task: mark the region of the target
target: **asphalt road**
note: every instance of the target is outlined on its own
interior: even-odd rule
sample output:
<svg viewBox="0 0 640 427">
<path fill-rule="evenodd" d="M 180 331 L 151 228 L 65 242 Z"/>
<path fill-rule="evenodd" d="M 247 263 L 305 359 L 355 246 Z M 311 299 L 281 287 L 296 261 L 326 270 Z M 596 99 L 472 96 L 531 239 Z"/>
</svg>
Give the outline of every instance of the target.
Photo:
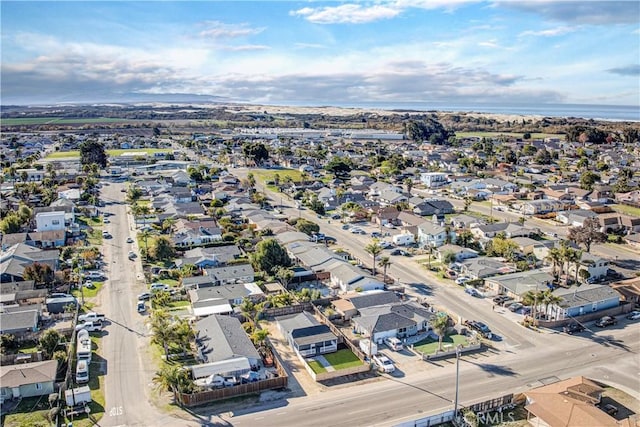
<svg viewBox="0 0 640 427">
<path fill-rule="evenodd" d="M 156 370 L 154 364 L 149 362 L 149 334 L 144 321 L 145 317 L 136 312 L 136 295 L 145 289 L 139 257 L 134 262 L 128 259 L 128 250 L 137 251 L 133 244 L 125 243 L 128 236 L 135 238 L 135 233 L 132 229 L 133 221 L 128 217 L 124 194 L 119 191 L 125 184 L 111 184 L 102 188 L 102 197 L 109 203 L 103 210 L 113 214 L 105 227 L 114 237 L 103 241 L 104 258 L 108 266 L 107 271 L 108 278 L 100 295 L 101 303 L 99 310 L 105 313 L 110 322 L 106 328 L 107 334 L 101 341 L 101 347 L 98 351 L 104 359 L 107 374 L 104 378 L 105 398 L 105 415 L 99 424 L 103 427 L 122 426 L 144 426 L 187 425 L 184 421 L 178 422 L 175 418 L 159 412 L 150 402 L 157 399 L 157 393 L 150 382 Z"/>
</svg>

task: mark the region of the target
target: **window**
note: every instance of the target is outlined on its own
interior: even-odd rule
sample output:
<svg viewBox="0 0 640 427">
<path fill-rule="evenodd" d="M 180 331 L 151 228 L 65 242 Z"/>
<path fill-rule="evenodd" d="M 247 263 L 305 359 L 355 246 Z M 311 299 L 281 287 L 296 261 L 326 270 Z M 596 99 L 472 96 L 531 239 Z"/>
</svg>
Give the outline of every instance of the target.
<svg viewBox="0 0 640 427">
<path fill-rule="evenodd" d="M 35 386 L 36 390 L 42 390 L 42 384 L 38 383 L 36 383 Z"/>
<path fill-rule="evenodd" d="M 52 220 L 52 225 L 59 225 L 60 223 L 60 221 L 58 220 Z"/>
</svg>

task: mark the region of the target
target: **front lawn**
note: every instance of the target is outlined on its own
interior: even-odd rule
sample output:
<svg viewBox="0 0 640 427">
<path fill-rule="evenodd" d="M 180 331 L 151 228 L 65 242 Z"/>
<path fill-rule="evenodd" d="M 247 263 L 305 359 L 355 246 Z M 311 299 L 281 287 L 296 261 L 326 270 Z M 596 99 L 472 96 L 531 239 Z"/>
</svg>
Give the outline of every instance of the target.
<svg viewBox="0 0 640 427">
<path fill-rule="evenodd" d="M 443 339 L 442 344 L 443 352 L 449 348 L 454 348 L 459 345 L 465 346 L 468 345 L 468 341 L 464 335 L 454 334 L 452 335 L 448 335 Z M 431 354 L 435 353 L 438 349 L 438 340 L 436 339 L 428 338 L 415 344 L 414 347 L 415 350 L 424 354 Z"/>
<path fill-rule="evenodd" d="M 74 297 L 80 299 L 83 293 L 85 298 L 89 298 L 96 297 L 99 291 L 105 283 L 101 281 L 93 281 L 93 288 L 83 286 L 82 293 L 80 289 L 75 289 L 71 292 Z"/>
<path fill-rule="evenodd" d="M 273 181 L 276 174 L 279 176 L 281 183 L 284 183 L 288 177 L 294 182 L 298 182 L 302 180 L 302 172 L 296 169 L 279 169 L 277 170 L 252 170 L 252 172 L 257 181 L 262 181 L 260 182 L 265 183 L 268 181 Z M 275 189 L 275 185 L 273 188 Z"/>
<path fill-rule="evenodd" d="M 635 207 L 622 204 L 613 204 L 615 205 L 611 205 L 611 206 L 615 211 L 632 216 L 636 217 L 640 217 L 640 208 Z"/>
<path fill-rule="evenodd" d="M 101 246 L 103 242 L 102 230 L 98 229 L 92 229 L 86 231 L 87 240 L 90 245 L 97 246 Z"/>
<path fill-rule="evenodd" d="M 312 360 L 308 362 L 309 367 L 312 369 L 315 374 L 319 374 L 322 373 L 327 372 L 325 368 L 322 365 L 322 364 L 315 360 Z"/>
<path fill-rule="evenodd" d="M 171 301 L 169 304 L 169 310 L 178 310 L 186 308 L 190 306 L 190 302 L 185 300 L 180 300 L 178 301 Z"/>
<path fill-rule="evenodd" d="M 351 350 L 347 349 L 343 349 L 334 353 L 324 354 L 325 359 L 329 362 L 334 369 L 338 370 L 363 365 L 363 363 Z"/>
<path fill-rule="evenodd" d="M 51 425 L 47 419 L 49 413 L 48 396 L 44 396 L 40 397 L 23 398 L 17 408 L 11 414 L 4 415 L 3 426 L 8 427 L 48 427 Z"/>
</svg>

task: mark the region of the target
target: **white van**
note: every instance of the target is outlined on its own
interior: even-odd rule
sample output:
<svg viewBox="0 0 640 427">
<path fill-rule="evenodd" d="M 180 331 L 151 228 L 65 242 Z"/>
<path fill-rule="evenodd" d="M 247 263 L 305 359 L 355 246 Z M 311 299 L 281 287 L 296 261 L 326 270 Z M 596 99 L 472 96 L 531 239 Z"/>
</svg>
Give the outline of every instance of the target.
<svg viewBox="0 0 640 427">
<path fill-rule="evenodd" d="M 401 341 L 398 338 L 394 337 L 388 337 L 384 339 L 384 343 L 391 349 L 394 351 L 399 351 L 403 349 L 403 345 Z"/>
<path fill-rule="evenodd" d="M 89 381 L 89 368 L 88 361 L 86 360 L 80 360 L 77 362 L 76 373 L 76 383 L 81 384 L 90 382 Z"/>
</svg>

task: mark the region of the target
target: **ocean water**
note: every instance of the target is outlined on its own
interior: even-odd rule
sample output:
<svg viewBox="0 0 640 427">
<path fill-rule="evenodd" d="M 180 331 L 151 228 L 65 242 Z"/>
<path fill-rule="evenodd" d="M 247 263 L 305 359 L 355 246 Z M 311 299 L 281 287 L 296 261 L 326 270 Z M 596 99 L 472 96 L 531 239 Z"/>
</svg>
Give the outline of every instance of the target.
<svg viewBox="0 0 640 427">
<path fill-rule="evenodd" d="M 345 103 L 337 102 L 331 106 L 342 107 L 379 109 L 386 110 L 429 111 L 468 112 L 523 115 L 532 115 L 550 117 L 569 117 L 615 121 L 640 121 L 640 106 L 604 105 L 578 104 L 492 104 L 472 103 L 466 104 L 406 102 L 377 102 Z M 304 105 L 311 106 L 311 104 L 294 103 L 294 105 Z"/>
</svg>

